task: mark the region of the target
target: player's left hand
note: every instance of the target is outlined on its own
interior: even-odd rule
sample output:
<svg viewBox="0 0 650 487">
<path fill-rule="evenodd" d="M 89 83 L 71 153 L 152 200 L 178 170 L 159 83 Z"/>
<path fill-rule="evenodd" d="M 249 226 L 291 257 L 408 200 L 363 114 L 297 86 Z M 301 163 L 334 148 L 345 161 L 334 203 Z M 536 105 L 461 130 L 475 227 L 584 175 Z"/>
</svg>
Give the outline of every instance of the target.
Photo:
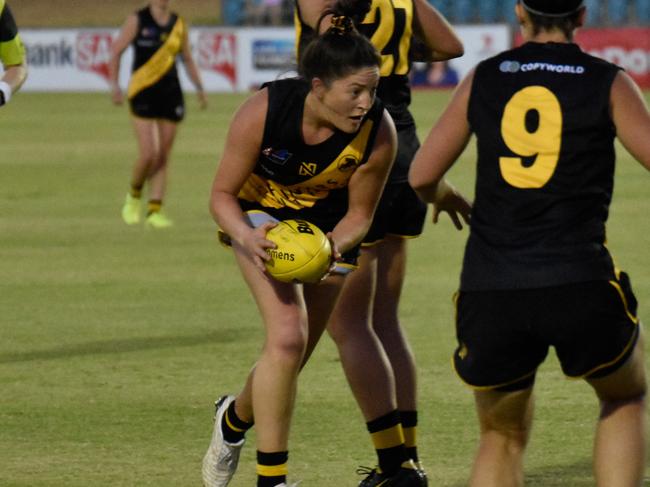
<svg viewBox="0 0 650 487">
<path fill-rule="evenodd" d="M 462 230 L 463 226 L 461 220 L 464 220 L 465 224 L 469 226 L 472 205 L 455 187 L 443 179 L 438 185 L 434 202 L 433 203 L 433 223 L 436 224 L 438 222 L 440 213 L 447 212 L 455 226 L 458 230 Z"/>
<path fill-rule="evenodd" d="M 337 264 L 342 258 L 342 256 L 338 249 L 338 247 L 332 236 L 332 232 L 328 232 L 326 235 L 330 243 L 331 250 L 330 265 L 326 272 L 320 280 L 321 282 L 328 278 L 335 269 Z"/>
</svg>

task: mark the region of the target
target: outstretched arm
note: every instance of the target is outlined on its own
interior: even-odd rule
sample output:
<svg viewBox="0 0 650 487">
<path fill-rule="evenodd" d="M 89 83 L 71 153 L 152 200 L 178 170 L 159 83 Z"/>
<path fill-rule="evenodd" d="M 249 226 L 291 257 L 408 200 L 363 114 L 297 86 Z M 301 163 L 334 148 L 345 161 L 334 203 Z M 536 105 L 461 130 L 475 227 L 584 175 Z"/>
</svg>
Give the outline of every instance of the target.
<svg viewBox="0 0 650 487">
<path fill-rule="evenodd" d="M 449 104 L 426 138 L 413 160 L 409 173 L 409 182 L 415 191 L 421 199 L 434 205 L 434 224 L 438 219 L 439 212 L 448 212 L 457 228 L 462 228 L 459 216 L 467 223 L 470 215 L 471 205 L 456 189 L 443 179 L 444 175 L 458 158 L 469 142 L 471 132 L 467 118 L 467 111 L 473 75 L 472 71 L 461 83 L 457 88 Z"/>
<path fill-rule="evenodd" d="M 462 43 L 449 23 L 439 11 L 426 0 L 414 0 L 415 19 L 414 28 L 416 37 L 424 44 L 425 52 L 422 59 L 417 59 L 420 61 L 441 61 L 462 56 L 464 53 L 464 48 Z"/>
<path fill-rule="evenodd" d="M 610 96 L 610 101 L 612 116 L 616 129 L 618 138 L 624 146 L 646 169 L 650 170 L 650 113 L 640 90 L 633 80 L 622 70 L 616 77 L 612 85 Z"/>
</svg>

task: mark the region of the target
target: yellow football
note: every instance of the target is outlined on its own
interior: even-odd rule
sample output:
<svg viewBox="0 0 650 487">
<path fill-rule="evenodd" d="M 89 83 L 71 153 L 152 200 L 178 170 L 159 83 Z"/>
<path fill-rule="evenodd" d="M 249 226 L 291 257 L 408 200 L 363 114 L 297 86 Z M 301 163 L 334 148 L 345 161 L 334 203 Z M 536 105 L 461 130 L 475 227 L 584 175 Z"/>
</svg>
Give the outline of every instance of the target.
<svg viewBox="0 0 650 487">
<path fill-rule="evenodd" d="M 267 232 L 266 238 L 276 244 L 276 249 L 266 249 L 271 258 L 266 263 L 266 267 L 270 275 L 279 281 L 288 282 L 316 283 L 324 276 L 330 265 L 331 259 L 331 245 L 325 234 L 316 226 L 305 220 L 290 219 L 279 222 L 276 226 Z"/>
</svg>

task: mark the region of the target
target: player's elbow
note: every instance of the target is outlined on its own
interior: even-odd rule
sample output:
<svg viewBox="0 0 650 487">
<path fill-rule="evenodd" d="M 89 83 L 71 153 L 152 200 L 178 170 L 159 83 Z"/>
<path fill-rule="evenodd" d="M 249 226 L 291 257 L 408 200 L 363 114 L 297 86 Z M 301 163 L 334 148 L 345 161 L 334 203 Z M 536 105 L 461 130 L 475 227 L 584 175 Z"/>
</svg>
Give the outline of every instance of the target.
<svg viewBox="0 0 650 487">
<path fill-rule="evenodd" d="M 455 37 L 450 40 L 449 46 L 447 46 L 447 50 L 446 55 L 447 53 L 449 59 L 457 58 L 463 56 L 465 52 L 464 50 L 464 46 L 460 39 Z"/>
<path fill-rule="evenodd" d="M 464 47 L 462 43 L 459 39 L 455 38 L 442 48 L 438 47 L 432 54 L 432 61 L 443 61 L 460 57 L 464 55 Z"/>
</svg>

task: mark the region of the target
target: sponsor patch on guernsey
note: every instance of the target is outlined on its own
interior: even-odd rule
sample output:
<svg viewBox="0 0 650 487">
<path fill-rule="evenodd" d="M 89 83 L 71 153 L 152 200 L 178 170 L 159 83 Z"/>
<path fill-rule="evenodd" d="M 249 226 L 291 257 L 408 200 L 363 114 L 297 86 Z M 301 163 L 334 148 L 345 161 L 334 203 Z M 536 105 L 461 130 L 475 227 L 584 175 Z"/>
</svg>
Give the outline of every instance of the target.
<svg viewBox="0 0 650 487">
<path fill-rule="evenodd" d="M 522 63 L 518 61 L 505 60 L 499 65 L 500 72 L 507 73 L 542 71 L 563 74 L 584 74 L 586 70 L 584 66 L 574 65 L 556 64 L 541 62 L 536 62 Z"/>
</svg>

